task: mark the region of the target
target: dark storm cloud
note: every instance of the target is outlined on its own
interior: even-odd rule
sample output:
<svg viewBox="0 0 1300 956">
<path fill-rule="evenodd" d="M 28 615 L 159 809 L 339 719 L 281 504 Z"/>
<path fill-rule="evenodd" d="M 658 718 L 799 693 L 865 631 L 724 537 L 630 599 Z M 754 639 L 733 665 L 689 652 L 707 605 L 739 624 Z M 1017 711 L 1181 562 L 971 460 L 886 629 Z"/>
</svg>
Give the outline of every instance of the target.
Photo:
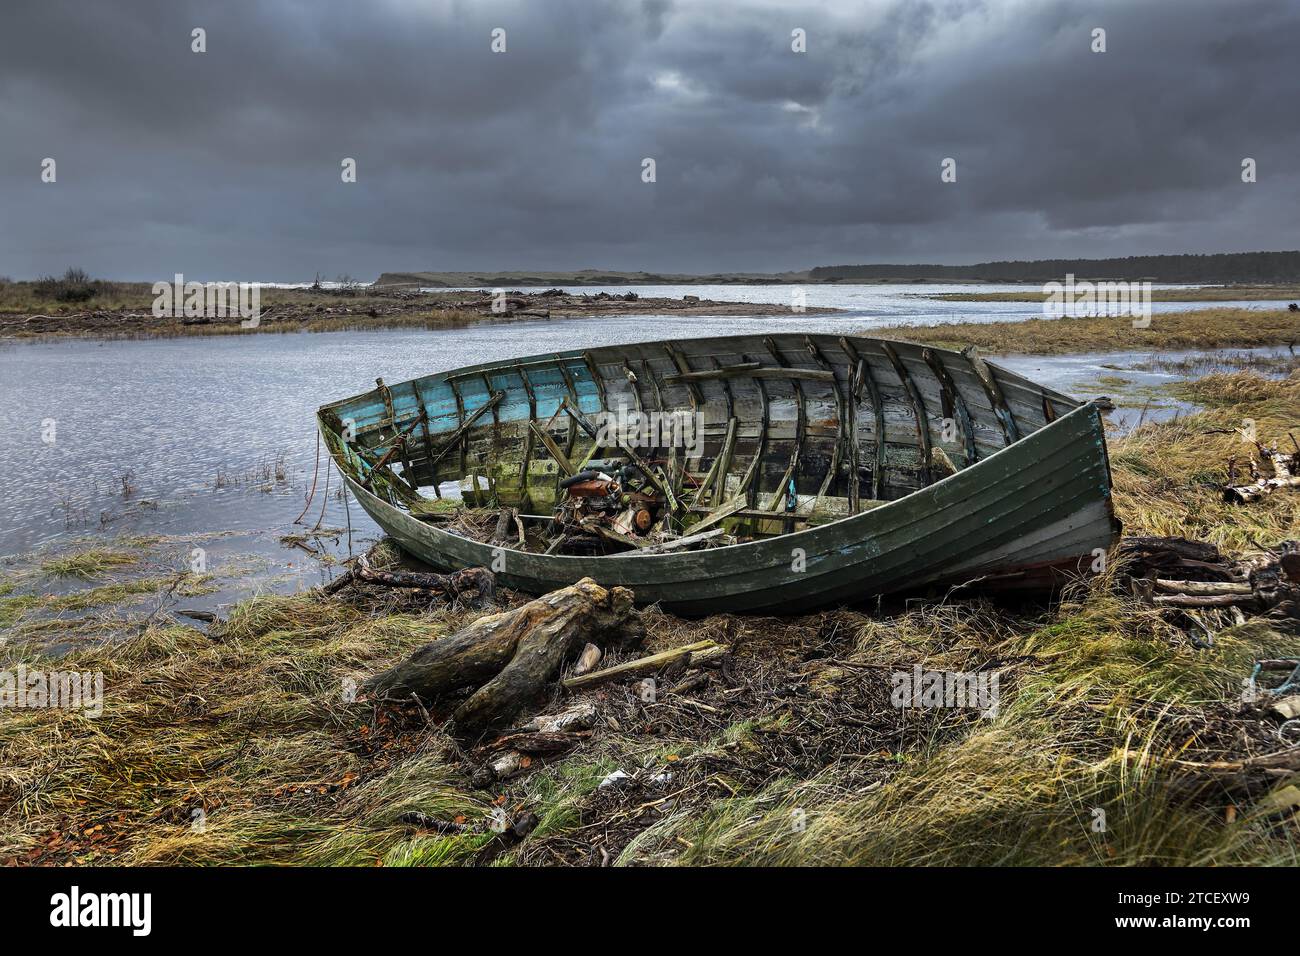
<svg viewBox="0 0 1300 956">
<path fill-rule="evenodd" d="M 198 3 L 181 0 L 9 1 L 0 36 L 0 273 L 25 277 L 75 264 L 102 275 L 152 279 L 180 271 L 196 277 L 291 279 L 348 272 L 367 279 L 383 269 L 638 268 L 681 271 L 772 270 L 855 261 L 969 260 L 1297 247 L 1300 72 L 1294 62 L 1300 7 L 1286 0 L 1126 0 L 1122 2 L 908 2 L 788 4 L 671 0 L 531 0 L 515 3 L 426 0 Z M 1259 161 L 1259 183 L 1242 184 L 1239 164 L 1246 155 Z M 939 182 L 943 157 L 957 159 L 958 183 Z M 40 161 L 57 159 L 58 183 L 40 183 Z M 342 158 L 358 160 L 358 183 L 340 182 Z M 207 29 L 207 54 L 189 51 L 194 27 Z M 1093 28 L 1107 29 L 1107 53 L 1089 52 Z M 642 158 L 656 158 L 658 182 L 641 182 Z M 507 53 L 491 53 L 490 32 L 506 29 Z M 807 31 L 807 54 L 789 49 L 794 27 Z"/>
</svg>

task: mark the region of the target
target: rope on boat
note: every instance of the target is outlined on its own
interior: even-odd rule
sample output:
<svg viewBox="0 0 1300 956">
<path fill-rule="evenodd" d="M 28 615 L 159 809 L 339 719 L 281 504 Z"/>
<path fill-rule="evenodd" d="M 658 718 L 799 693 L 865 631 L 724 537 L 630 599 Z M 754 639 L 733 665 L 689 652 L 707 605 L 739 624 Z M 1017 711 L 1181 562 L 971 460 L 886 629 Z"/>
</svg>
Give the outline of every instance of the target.
<svg viewBox="0 0 1300 956">
<path fill-rule="evenodd" d="M 306 513 L 310 506 L 315 494 L 320 462 L 320 432 L 318 428 L 316 431 L 316 457 L 311 488 L 303 509 L 299 516 L 295 518 L 293 523 L 298 524 Z"/>
<path fill-rule="evenodd" d="M 351 558 L 353 554 L 352 531 L 352 527 L 350 517 L 349 490 L 345 481 L 342 488 L 345 507 L 345 511 L 347 522 L 347 530 L 349 557 Z"/>
<path fill-rule="evenodd" d="M 320 529 L 324 518 L 328 501 L 331 474 L 331 470 L 327 468 L 326 475 L 326 481 L 322 499 L 322 507 L 316 523 L 311 530 L 315 531 Z"/>
</svg>

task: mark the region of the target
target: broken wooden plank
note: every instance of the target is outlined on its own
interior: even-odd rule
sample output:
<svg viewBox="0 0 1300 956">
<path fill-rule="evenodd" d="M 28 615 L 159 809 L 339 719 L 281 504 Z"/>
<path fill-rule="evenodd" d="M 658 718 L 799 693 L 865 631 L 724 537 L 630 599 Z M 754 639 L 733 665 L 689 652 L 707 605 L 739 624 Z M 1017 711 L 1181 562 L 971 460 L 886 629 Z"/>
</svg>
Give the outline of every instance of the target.
<svg viewBox="0 0 1300 956">
<path fill-rule="evenodd" d="M 443 445 L 440 451 L 430 460 L 430 470 L 434 468 L 448 452 L 460 442 L 464 435 L 482 415 L 497 405 L 505 396 L 505 392 L 499 390 L 490 398 L 488 402 L 478 408 L 466 418 L 462 422 Z"/>
<path fill-rule="evenodd" d="M 691 527 L 691 532 L 696 533 L 746 508 L 747 500 L 745 494 L 738 494 L 737 496 L 712 511 L 699 522 Z"/>
<path fill-rule="evenodd" d="M 663 553 L 688 548 L 712 539 L 723 534 L 725 529 L 719 528 L 713 528 L 701 533 L 692 534 L 676 538 L 668 541 L 646 546 L 634 552 L 626 552 L 612 557 L 640 556 Z"/>
<path fill-rule="evenodd" d="M 546 430 L 535 421 L 530 421 L 528 425 L 557 463 L 566 476 L 575 475 L 576 471 L 571 461 Z"/>
<path fill-rule="evenodd" d="M 564 688 L 569 691 L 583 690 L 612 681 L 655 673 L 666 665 L 686 657 L 688 665 L 702 663 L 725 654 L 728 648 L 711 640 L 705 640 L 623 663 L 606 669 L 580 676 L 568 678 L 562 682 Z"/>
<path fill-rule="evenodd" d="M 707 370 L 683 371 L 666 375 L 664 381 L 668 384 L 675 384 L 693 381 L 723 379 L 744 376 L 749 372 L 762 368 L 762 363 L 755 361 L 747 361 L 724 367 L 719 367 Z"/>
</svg>

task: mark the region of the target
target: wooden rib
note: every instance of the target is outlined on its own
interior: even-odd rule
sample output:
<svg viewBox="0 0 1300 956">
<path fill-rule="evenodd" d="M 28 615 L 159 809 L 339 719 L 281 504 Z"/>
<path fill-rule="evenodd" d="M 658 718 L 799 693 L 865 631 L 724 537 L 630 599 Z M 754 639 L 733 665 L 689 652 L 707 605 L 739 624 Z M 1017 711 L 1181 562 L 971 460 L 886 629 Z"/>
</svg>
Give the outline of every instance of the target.
<svg viewBox="0 0 1300 956">
<path fill-rule="evenodd" d="M 648 378 L 652 387 L 655 400 L 655 406 L 657 411 L 662 414 L 665 409 L 661 388 L 658 379 L 648 361 L 643 359 L 641 362 L 642 370 L 642 374 L 638 378 Z M 653 458 L 657 447 L 649 447 L 648 450 Z"/>
<path fill-rule="evenodd" d="M 856 348 L 850 340 L 845 337 L 840 337 L 840 344 L 855 363 L 859 388 L 866 386 L 873 410 L 875 443 L 872 498 L 883 502 L 885 490 L 886 456 L 884 409 L 880 390 L 868 362 L 860 356 Z M 854 395 L 855 403 L 860 399 L 860 395 Z"/>
<path fill-rule="evenodd" d="M 704 402 L 703 395 L 699 388 L 689 377 L 691 370 L 688 360 L 669 344 L 665 344 L 664 348 L 672 362 L 682 375 L 688 376 L 686 382 L 692 413 L 698 421 L 702 415 L 701 406 Z M 704 436 L 700 435 L 699 454 L 694 458 L 695 470 L 699 469 L 704 452 Z M 689 454 L 684 456 L 684 469 L 689 469 L 691 460 Z M 665 383 L 670 378 L 677 380 L 676 376 L 665 376 Z"/>
<path fill-rule="evenodd" d="M 424 455 L 427 463 L 432 453 L 432 440 L 428 422 L 428 410 L 417 382 L 413 379 L 412 384 L 413 391 L 418 403 L 421 420 L 422 434 L 424 442 Z M 432 484 L 437 498 L 442 498 L 436 474 L 430 470 L 429 479 Z"/>
<path fill-rule="evenodd" d="M 402 478 L 407 485 L 414 491 L 418 492 L 419 486 L 414 476 L 410 458 L 407 438 L 405 435 L 400 442 L 400 452 L 403 469 Z"/>
<path fill-rule="evenodd" d="M 454 434 L 463 438 L 467 431 L 467 425 L 464 401 L 454 381 L 448 378 L 447 383 L 453 394 L 457 408 L 458 425 Z M 462 476 L 466 473 L 467 465 L 467 442 L 462 442 L 460 448 L 460 464 L 459 471 Z M 438 458 L 441 459 L 441 453 Z"/>
<path fill-rule="evenodd" d="M 376 390 L 380 395 L 385 407 L 386 417 L 386 423 L 393 427 L 396 427 L 396 417 L 390 388 L 384 384 L 382 378 L 376 379 Z"/>
<path fill-rule="evenodd" d="M 976 347 L 972 345 L 962 349 L 962 354 L 969 362 L 973 371 L 983 387 L 992 408 L 1003 430 L 1006 444 L 1012 444 L 1020 438 L 1018 426 L 992 371 L 979 355 Z"/>
<path fill-rule="evenodd" d="M 643 412 L 643 403 L 640 395 L 639 378 L 631 368 L 627 360 L 624 360 L 623 365 L 624 372 L 630 386 L 634 402 L 638 413 Z"/>
<path fill-rule="evenodd" d="M 715 457 L 703 479 L 696 489 L 691 501 L 690 507 L 694 507 L 698 506 L 710 491 L 720 462 L 719 458 Z"/>
<path fill-rule="evenodd" d="M 669 384 L 682 383 L 686 384 L 690 396 L 692 411 L 698 411 L 700 406 L 703 402 L 703 396 L 695 382 L 698 373 L 692 371 L 686 358 L 670 345 L 665 345 L 665 349 L 670 359 L 678 369 L 679 374 L 665 376 L 665 382 Z M 717 370 L 705 370 L 704 377 L 715 377 Z"/>
<path fill-rule="evenodd" d="M 797 404 L 796 433 L 789 465 L 778 489 L 769 503 L 766 510 L 774 510 L 782 495 L 785 496 L 788 511 L 791 499 L 789 488 L 792 481 L 796 482 L 796 495 L 794 499 L 797 509 L 797 474 L 807 427 L 807 413 L 804 393 L 800 381 L 796 378 L 792 378 L 791 382 Z M 781 353 L 774 340 L 765 336 L 764 343 L 774 360 L 783 368 L 787 368 L 787 361 Z M 787 527 L 786 532 L 793 529 Z"/>
<path fill-rule="evenodd" d="M 599 373 L 599 368 L 592 354 L 588 351 L 584 351 L 582 355 L 584 362 L 587 367 L 590 374 L 597 389 L 602 409 L 608 410 L 609 408 L 605 387 L 605 382 L 603 376 Z"/>
<path fill-rule="evenodd" d="M 973 420 L 965 401 L 940 356 L 931 349 L 927 348 L 922 350 L 922 357 L 938 379 L 945 404 L 945 417 L 955 417 L 962 429 L 968 466 L 977 462 L 977 453 Z M 951 410 L 954 416 L 948 416 Z"/>
<path fill-rule="evenodd" d="M 492 410 L 494 433 L 493 437 L 494 445 L 499 438 L 500 416 L 497 408 L 493 406 Z M 485 372 L 481 376 L 486 393 L 490 396 L 495 394 L 489 375 Z"/>
<path fill-rule="evenodd" d="M 529 488 L 529 466 L 534 448 L 534 431 L 531 427 L 524 431 L 524 446 L 520 470 L 521 492 L 519 499 L 522 506 L 531 503 L 531 496 Z M 520 365 L 516 364 L 513 370 L 518 374 L 527 396 L 529 407 L 529 425 L 535 424 L 537 420 L 537 408 L 535 392 L 525 370 Z"/>
<path fill-rule="evenodd" d="M 720 453 L 715 460 L 717 466 L 713 481 L 713 490 L 710 500 L 717 505 L 726 493 L 726 482 L 730 468 L 731 460 L 738 429 L 738 418 L 730 417 Z"/>
<path fill-rule="evenodd" d="M 931 437 L 924 402 L 919 390 L 894 347 L 889 342 L 882 340 L 879 343 L 894 369 L 910 402 L 915 419 L 921 457 L 921 476 L 923 485 L 929 485 L 931 481 L 930 457 L 931 453 Z"/>
<path fill-rule="evenodd" d="M 734 396 L 727 380 L 723 377 L 720 382 L 726 403 L 727 409 L 727 416 L 729 419 L 735 416 Z M 716 356 L 711 356 L 710 358 L 715 370 L 720 370 L 722 367 L 720 362 Z M 752 363 L 756 368 L 758 363 Z"/>
<path fill-rule="evenodd" d="M 851 514 L 857 514 L 860 506 L 860 440 L 856 419 L 857 397 L 860 392 L 860 386 L 858 379 L 860 363 L 850 363 L 849 382 L 849 400 L 846 407 L 846 428 L 848 433 L 849 461 L 850 474 L 848 486 L 849 508 Z"/>
<path fill-rule="evenodd" d="M 767 444 L 770 425 L 770 401 L 764 382 L 756 379 L 754 383 L 759 393 L 761 404 L 761 419 L 757 446 L 746 473 L 743 486 L 745 490 L 748 508 L 754 509 L 758 507 L 759 482 L 756 478 L 766 457 Z"/>
<path fill-rule="evenodd" d="M 720 385 L 725 399 L 728 424 L 723 443 L 715 486 L 719 490 L 714 493 L 712 500 L 716 504 L 726 492 L 726 487 L 736 440 L 738 436 L 739 423 L 736 416 L 734 396 L 729 383 L 726 379 L 720 379 Z M 716 356 L 710 356 L 710 360 L 715 370 L 723 367 Z"/>
<path fill-rule="evenodd" d="M 393 438 L 383 442 L 388 447 L 380 458 L 370 466 L 370 471 L 363 477 L 362 484 L 373 488 L 373 480 L 376 474 L 397 454 L 405 454 L 404 448 L 407 436 L 419 422 L 418 415 L 399 429 L 395 428 L 395 433 Z M 358 456 L 364 463 L 365 459 L 358 448 Z"/>
<path fill-rule="evenodd" d="M 669 448 L 667 471 L 667 482 L 676 494 L 680 489 L 680 474 L 684 473 L 686 467 L 678 458 L 677 448 L 675 444 Z M 653 388 L 657 410 L 662 414 L 666 410 L 659 380 L 648 360 L 642 359 L 642 375 L 648 378 Z M 657 448 L 651 448 L 651 458 Z"/>
<path fill-rule="evenodd" d="M 557 353 L 555 357 L 557 366 L 565 382 L 566 388 L 576 405 L 579 399 L 575 383 L 563 359 Z M 576 439 L 576 428 L 570 423 L 566 430 L 566 457 L 572 456 Z M 552 417 L 552 422 L 559 413 L 559 407 Z"/>
<path fill-rule="evenodd" d="M 848 417 L 846 413 L 847 403 L 842 384 L 834 374 L 833 369 L 811 337 L 805 336 L 805 344 L 811 356 L 823 370 L 831 372 L 831 378 L 837 411 L 837 439 L 832 453 L 830 465 L 814 499 L 810 511 L 815 510 L 817 503 L 827 492 L 838 474 L 841 458 L 847 443 L 846 424 Z"/>
</svg>

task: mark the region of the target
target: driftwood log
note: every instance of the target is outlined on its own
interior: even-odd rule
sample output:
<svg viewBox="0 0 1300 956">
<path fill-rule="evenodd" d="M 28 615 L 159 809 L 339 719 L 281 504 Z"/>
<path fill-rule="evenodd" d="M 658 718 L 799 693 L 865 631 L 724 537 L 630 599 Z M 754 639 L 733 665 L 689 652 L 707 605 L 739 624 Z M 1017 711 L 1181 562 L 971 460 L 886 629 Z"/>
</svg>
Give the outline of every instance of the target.
<svg viewBox="0 0 1300 956">
<path fill-rule="evenodd" d="M 1255 460 L 1249 460 L 1249 470 L 1253 480 L 1247 484 L 1236 484 L 1235 460 L 1229 460 L 1229 479 L 1223 490 L 1224 500 L 1231 503 L 1249 504 L 1279 489 L 1300 487 L 1300 444 L 1296 444 L 1296 454 L 1289 454 L 1278 450 L 1275 446 L 1267 447 L 1257 442 L 1256 446 L 1262 458 L 1271 462 L 1274 474 L 1268 477 L 1262 475 Z M 1295 445 L 1295 436 L 1289 436 Z"/>
<path fill-rule="evenodd" d="M 588 642 L 607 645 L 641 638 L 640 623 L 634 612 L 632 591 L 618 587 L 607 589 L 586 578 L 513 610 L 483 617 L 458 632 L 421 647 L 402 663 L 368 680 L 361 689 L 371 696 L 395 698 L 417 697 L 431 702 L 473 687 L 473 693 L 453 711 L 453 719 L 460 733 L 474 735 L 502 727 L 537 698 L 558 675 L 564 662 L 576 656 Z"/>
<path fill-rule="evenodd" d="M 321 593 L 332 595 L 352 584 L 366 583 L 431 592 L 452 601 L 459 600 L 465 593 L 476 592 L 479 602 L 490 603 L 495 595 L 495 577 L 487 568 L 469 568 L 449 574 L 382 570 L 374 568 L 370 563 L 366 554 L 361 554 L 347 571 L 320 588 Z"/>
</svg>

